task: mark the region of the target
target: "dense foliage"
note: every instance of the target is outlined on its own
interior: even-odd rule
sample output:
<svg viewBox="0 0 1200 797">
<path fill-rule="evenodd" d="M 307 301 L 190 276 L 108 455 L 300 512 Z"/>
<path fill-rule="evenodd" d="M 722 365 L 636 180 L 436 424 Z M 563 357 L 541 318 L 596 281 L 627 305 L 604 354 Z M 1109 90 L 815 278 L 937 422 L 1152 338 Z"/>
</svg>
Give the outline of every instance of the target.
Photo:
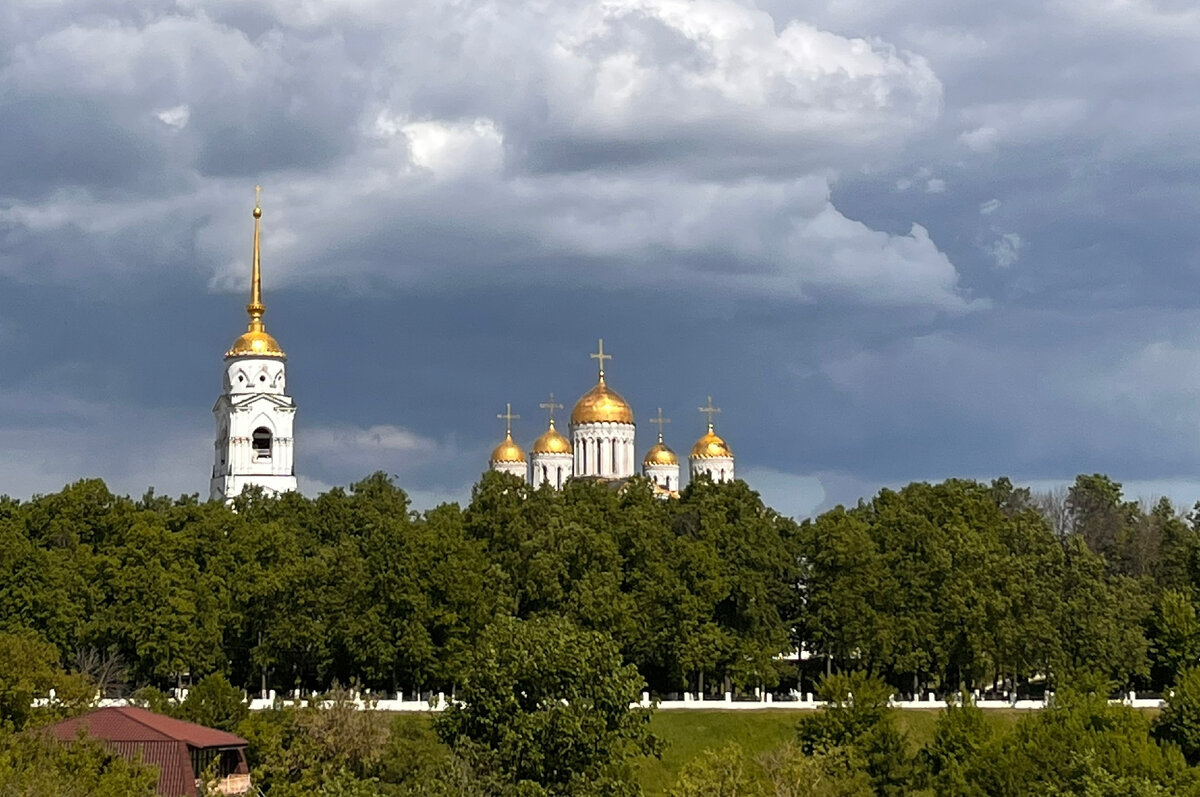
<svg viewBox="0 0 1200 797">
<path fill-rule="evenodd" d="M 1200 574 L 1196 523 L 1163 501 L 1149 507 L 1125 500 L 1120 485 L 1101 475 L 1082 476 L 1063 495 L 1032 495 L 1006 481 L 918 483 L 797 523 L 772 511 L 744 484 L 692 483 L 678 500 L 660 501 L 643 479 L 615 488 L 592 480 L 573 480 L 561 491 L 534 489 L 505 474 L 487 473 L 467 504 L 413 513 L 404 493 L 381 473 L 313 499 L 248 493 L 230 505 L 148 495 L 137 501 L 112 495 L 100 481 L 84 481 L 27 502 L 0 498 L 0 720 L 15 730 L 34 721 L 29 700 L 54 688 L 61 699 L 46 719 L 84 704 L 95 690 L 113 694 L 140 688 L 148 705 L 164 707 L 161 690 L 186 682 L 194 693 L 181 715 L 253 736 L 262 752 L 256 770 L 278 795 L 318 788 L 294 762 L 314 758 L 313 737 L 328 738 L 324 790 L 344 773 L 360 782 L 403 782 L 381 750 L 405 741 L 386 728 L 322 731 L 322 713 L 244 716 L 241 691 L 325 691 L 339 683 L 374 691 L 458 694 L 472 709 L 447 715 L 435 756 L 444 783 L 477 784 L 491 777 L 536 784 L 552 793 L 579 793 L 578 780 L 628 782 L 619 765 L 625 756 L 653 751 L 653 742 L 601 711 L 551 710 L 555 695 L 598 707 L 580 683 L 606 683 L 612 710 L 646 688 L 654 694 L 820 688 L 832 707 L 803 724 L 793 745 L 773 758 L 770 771 L 800 773 L 853 793 L 901 794 L 921 783 L 947 794 L 963 783 L 991 783 L 986 794 L 1014 793 L 983 759 L 1034 762 L 1066 728 L 1107 728 L 1137 742 L 1096 743 L 1054 753 L 1075 766 L 1073 780 L 1025 784 L 1046 793 L 1140 793 L 1119 779 L 1141 777 L 1155 789 L 1181 789 L 1200 752 L 1200 625 L 1196 605 Z M 1041 693 L 1054 689 L 1071 696 L 1014 735 L 995 739 L 964 709 L 950 712 L 935 744 L 914 759 L 887 718 L 890 693 Z M 1157 728 L 1100 709 L 1108 690 L 1163 690 L 1178 682 L 1178 692 Z M 515 715 L 494 690 L 496 679 L 520 682 L 527 670 L 544 689 L 535 702 L 544 716 Z M 567 748 L 540 764 L 528 754 L 552 728 L 591 738 L 590 754 Z M 695 765 L 741 777 L 717 751 Z M 810 656 L 799 668 L 779 655 L 801 646 Z M 357 733 L 368 741 L 351 751 L 337 746 Z"/>
</svg>

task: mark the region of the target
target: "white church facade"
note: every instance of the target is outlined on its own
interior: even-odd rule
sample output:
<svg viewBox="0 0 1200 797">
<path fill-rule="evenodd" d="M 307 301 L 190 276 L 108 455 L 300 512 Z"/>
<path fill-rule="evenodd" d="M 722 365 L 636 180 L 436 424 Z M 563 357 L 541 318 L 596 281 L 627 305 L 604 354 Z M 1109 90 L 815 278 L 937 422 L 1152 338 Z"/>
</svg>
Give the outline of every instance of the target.
<svg viewBox="0 0 1200 797">
<path fill-rule="evenodd" d="M 546 484 L 560 489 L 569 477 L 588 477 L 609 480 L 627 479 L 637 473 L 635 441 L 636 423 L 631 405 L 607 384 L 604 364 L 609 358 L 600 339 L 598 352 L 591 355 L 600 364 L 597 384 L 583 395 L 571 409 L 569 439 L 557 431 L 554 412 L 564 406 L 551 400 L 538 406 L 549 411 L 549 427 L 534 443 L 528 456 L 513 439 L 512 422 L 516 418 L 510 404 L 500 418 L 506 421 L 505 439 L 494 449 L 489 461 L 490 468 L 522 478 L 534 486 Z M 704 475 L 716 482 L 732 481 L 735 477 L 733 453 L 723 438 L 716 434 L 713 418 L 721 410 L 713 406 L 711 395 L 705 407 L 698 408 L 708 416 L 707 431 L 693 446 L 689 460 L 689 472 L 692 477 Z M 657 441 L 641 460 L 641 473 L 652 481 L 660 495 L 676 494 L 681 487 L 679 458 L 664 442 L 663 425 L 669 422 L 658 408 L 658 416 L 651 421 L 658 425 Z"/>
</svg>

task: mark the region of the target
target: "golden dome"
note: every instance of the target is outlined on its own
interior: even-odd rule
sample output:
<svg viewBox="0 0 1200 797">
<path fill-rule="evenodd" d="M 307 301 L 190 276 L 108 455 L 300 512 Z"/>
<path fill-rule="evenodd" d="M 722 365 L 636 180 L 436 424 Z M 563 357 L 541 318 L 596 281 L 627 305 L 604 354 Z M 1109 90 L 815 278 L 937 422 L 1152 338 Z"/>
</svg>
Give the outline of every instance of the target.
<svg viewBox="0 0 1200 797">
<path fill-rule="evenodd" d="M 580 398 L 573 408 L 570 421 L 572 425 L 601 422 L 634 424 L 633 412 L 629 404 L 617 393 L 606 386 L 602 374 L 598 384 Z"/>
<path fill-rule="evenodd" d="M 494 463 L 511 462 L 526 462 L 526 456 L 523 450 L 513 440 L 510 433 L 506 435 L 505 440 L 493 450 L 490 461 Z"/>
<path fill-rule="evenodd" d="M 649 466 L 658 465 L 678 466 L 678 460 L 674 452 L 664 444 L 661 434 L 658 441 L 647 453 L 642 464 Z"/>
<path fill-rule="evenodd" d="M 225 356 L 227 357 L 246 356 L 281 357 L 286 356 L 276 340 L 264 330 L 249 331 L 237 338 Z"/>
<path fill-rule="evenodd" d="M 691 453 L 691 458 L 701 458 L 734 457 L 723 438 L 715 434 L 713 425 L 709 424 L 707 433 L 698 440 L 693 447 Z"/>
<path fill-rule="evenodd" d="M 567 438 L 557 431 L 553 419 L 551 419 L 548 430 L 535 441 L 531 449 L 531 454 L 572 454 L 572 447 Z"/>
</svg>

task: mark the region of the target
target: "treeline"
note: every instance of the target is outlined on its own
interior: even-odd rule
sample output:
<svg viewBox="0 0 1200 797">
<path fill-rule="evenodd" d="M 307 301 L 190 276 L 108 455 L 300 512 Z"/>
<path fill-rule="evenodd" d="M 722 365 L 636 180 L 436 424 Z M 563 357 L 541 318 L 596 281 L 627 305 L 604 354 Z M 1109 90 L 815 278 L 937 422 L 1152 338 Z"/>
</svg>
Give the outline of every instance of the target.
<svg viewBox="0 0 1200 797">
<path fill-rule="evenodd" d="M 334 682 L 377 691 L 457 691 L 480 634 L 502 619 L 558 618 L 609 637 L 654 693 L 810 685 L 823 672 L 862 670 L 881 676 L 898 692 L 970 689 L 1034 691 L 1092 672 L 1123 688 L 1163 689 L 1181 667 L 1200 658 L 1200 628 L 1193 601 L 1200 574 L 1196 526 L 1164 501 L 1148 509 L 1124 499 L 1119 485 L 1102 476 L 1081 477 L 1063 496 L 1036 496 L 1001 479 L 989 484 L 960 480 L 909 486 L 799 524 L 770 510 L 747 485 L 696 482 L 676 501 L 659 501 L 641 479 L 620 489 L 588 480 L 571 481 L 563 491 L 535 490 L 503 474 L 487 473 L 467 504 L 414 513 L 403 491 L 382 474 L 314 498 L 247 494 L 228 506 L 195 498 L 117 497 L 93 479 L 29 501 L 0 500 L 0 631 L 34 636 L 58 650 L 63 666 L 84 672 L 110 693 L 145 685 L 164 687 L 218 673 L 247 690 L 327 690 Z M 800 646 L 811 655 L 802 672 L 779 655 Z"/>
</svg>

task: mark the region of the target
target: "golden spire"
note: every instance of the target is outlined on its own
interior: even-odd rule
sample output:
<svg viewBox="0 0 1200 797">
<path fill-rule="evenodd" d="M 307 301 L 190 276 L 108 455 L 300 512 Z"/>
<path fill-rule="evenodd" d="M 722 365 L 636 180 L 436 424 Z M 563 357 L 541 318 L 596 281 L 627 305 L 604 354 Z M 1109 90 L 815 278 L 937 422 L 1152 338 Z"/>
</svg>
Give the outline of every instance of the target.
<svg viewBox="0 0 1200 797">
<path fill-rule="evenodd" d="M 714 415 L 720 413 L 721 409 L 713 406 L 711 395 L 707 397 L 707 402 L 706 406 L 698 408 L 700 412 L 707 415 L 708 419 L 708 430 L 710 434 L 714 431 Z"/>
<path fill-rule="evenodd" d="M 601 338 L 598 342 L 598 353 L 593 353 L 588 356 L 599 361 L 599 382 L 603 385 L 605 376 L 604 365 L 604 360 L 612 360 L 612 356 L 604 354 L 603 339 Z"/>
<path fill-rule="evenodd" d="M 265 309 L 261 295 L 260 243 L 260 221 L 262 214 L 260 205 L 261 193 L 261 186 L 255 186 L 256 198 L 252 215 L 254 219 L 251 294 L 247 309 L 250 319 L 246 333 L 237 339 L 226 355 L 228 357 L 249 356 L 286 357 L 277 341 L 266 332 L 262 319 Z"/>
<path fill-rule="evenodd" d="M 262 331 L 264 327 L 261 320 L 265 309 L 261 299 L 260 237 L 260 222 L 262 214 L 260 203 L 261 197 L 261 186 L 255 185 L 256 196 L 255 205 L 253 212 L 254 223 L 253 244 L 251 297 L 247 310 L 251 319 L 248 329 L 250 331 Z"/>
<path fill-rule="evenodd" d="M 670 419 L 664 417 L 663 412 L 661 407 L 659 407 L 657 417 L 650 419 L 650 422 L 658 426 L 658 443 L 663 444 L 663 426 L 668 423 L 670 423 Z"/>
<path fill-rule="evenodd" d="M 555 429 L 555 422 L 554 415 L 555 409 L 560 409 L 565 408 L 563 404 L 555 402 L 555 395 L 551 391 L 548 402 L 539 403 L 539 408 L 548 410 L 549 418 L 549 429 Z"/>
</svg>

